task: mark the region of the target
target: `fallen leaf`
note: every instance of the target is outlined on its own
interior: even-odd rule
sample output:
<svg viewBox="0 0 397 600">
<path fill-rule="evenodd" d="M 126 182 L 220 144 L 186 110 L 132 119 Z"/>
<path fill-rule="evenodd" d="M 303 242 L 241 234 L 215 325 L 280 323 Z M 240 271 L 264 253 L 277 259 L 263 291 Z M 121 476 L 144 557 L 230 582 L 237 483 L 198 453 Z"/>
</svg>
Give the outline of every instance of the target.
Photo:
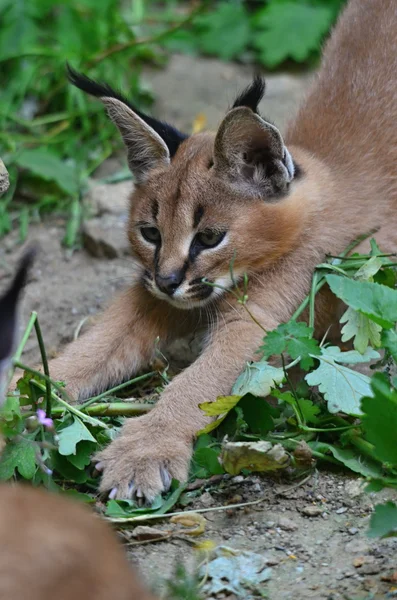
<svg viewBox="0 0 397 600">
<path fill-rule="evenodd" d="M 286 468 L 290 462 L 290 457 L 284 448 L 279 444 L 272 445 L 269 441 L 259 441 L 257 442 L 225 442 L 222 447 L 220 458 L 225 471 L 233 475 L 238 475 L 244 467 L 255 472 L 264 472 L 273 471 Z"/>
<path fill-rule="evenodd" d="M 183 531 L 184 534 L 192 536 L 199 536 L 205 532 L 206 524 L 206 519 L 202 515 L 195 513 L 186 513 L 174 516 L 170 518 L 171 523 L 181 525 L 186 528 L 192 528 L 187 531 Z"/>
</svg>

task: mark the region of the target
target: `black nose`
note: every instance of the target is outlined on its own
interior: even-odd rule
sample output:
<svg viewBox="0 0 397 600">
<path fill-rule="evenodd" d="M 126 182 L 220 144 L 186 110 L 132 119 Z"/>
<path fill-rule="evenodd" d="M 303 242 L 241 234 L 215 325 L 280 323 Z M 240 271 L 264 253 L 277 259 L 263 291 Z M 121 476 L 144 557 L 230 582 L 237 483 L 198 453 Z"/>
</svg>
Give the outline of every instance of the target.
<svg viewBox="0 0 397 600">
<path fill-rule="evenodd" d="M 154 277 L 158 288 L 164 293 L 171 296 L 175 292 L 182 282 L 185 274 L 181 271 L 176 271 L 164 276 L 158 274 Z"/>
</svg>

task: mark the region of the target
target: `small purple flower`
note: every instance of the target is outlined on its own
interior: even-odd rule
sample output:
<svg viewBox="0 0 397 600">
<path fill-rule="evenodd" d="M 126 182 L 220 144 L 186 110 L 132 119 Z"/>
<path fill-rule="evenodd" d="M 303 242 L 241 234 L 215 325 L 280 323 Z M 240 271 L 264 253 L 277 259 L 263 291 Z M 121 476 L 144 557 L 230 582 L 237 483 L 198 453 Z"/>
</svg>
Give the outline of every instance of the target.
<svg viewBox="0 0 397 600">
<path fill-rule="evenodd" d="M 52 419 L 51 418 L 47 418 L 46 415 L 45 411 L 41 409 L 38 409 L 36 415 L 37 413 L 38 422 L 45 427 L 49 429 L 53 429 L 54 428 L 54 424 Z"/>
</svg>

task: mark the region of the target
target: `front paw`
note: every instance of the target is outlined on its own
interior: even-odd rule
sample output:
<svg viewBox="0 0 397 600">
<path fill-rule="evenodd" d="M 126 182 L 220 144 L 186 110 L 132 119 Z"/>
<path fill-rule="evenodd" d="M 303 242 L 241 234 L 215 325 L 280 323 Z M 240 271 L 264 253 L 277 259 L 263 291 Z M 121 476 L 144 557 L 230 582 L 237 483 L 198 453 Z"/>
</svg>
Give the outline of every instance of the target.
<svg viewBox="0 0 397 600">
<path fill-rule="evenodd" d="M 97 463 L 96 468 L 103 473 L 100 488 L 100 492 L 109 492 L 109 498 L 126 499 L 145 499 L 148 503 L 152 502 L 157 495 L 167 491 L 170 487 L 172 479 L 183 482 L 187 480 L 192 450 L 191 443 L 185 439 L 180 439 L 171 428 L 163 427 L 157 422 L 154 413 L 142 417 L 129 419 L 123 427 L 119 436 L 104 450 L 98 453 L 95 457 Z"/>
</svg>

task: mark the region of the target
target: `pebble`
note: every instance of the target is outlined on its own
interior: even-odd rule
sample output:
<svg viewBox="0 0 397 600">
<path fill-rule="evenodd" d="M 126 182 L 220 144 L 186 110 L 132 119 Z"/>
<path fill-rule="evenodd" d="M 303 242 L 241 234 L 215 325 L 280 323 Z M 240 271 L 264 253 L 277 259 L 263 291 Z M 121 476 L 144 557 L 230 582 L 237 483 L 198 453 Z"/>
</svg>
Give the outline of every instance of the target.
<svg viewBox="0 0 397 600">
<path fill-rule="evenodd" d="M 351 535 L 355 535 L 357 534 L 359 530 L 357 528 L 353 527 L 352 527 L 348 529 L 348 533 Z"/>
<path fill-rule="evenodd" d="M 281 516 L 278 520 L 277 524 L 279 528 L 285 531 L 294 531 L 298 529 L 298 525 L 293 521 L 285 516 Z"/>
<path fill-rule="evenodd" d="M 233 476 L 232 481 L 233 483 L 238 484 L 244 481 L 244 476 L 240 475 L 238 475 L 234 477 Z"/>
<path fill-rule="evenodd" d="M 347 512 L 348 508 L 346 507 L 341 507 L 339 508 L 335 511 L 337 515 L 338 514 L 342 514 L 346 512 Z"/>
<path fill-rule="evenodd" d="M 214 500 L 210 493 L 208 492 L 204 492 L 200 497 L 200 503 L 206 508 L 212 506 L 214 502 Z"/>
<path fill-rule="evenodd" d="M 323 512 L 323 508 L 315 505 L 307 505 L 301 509 L 302 514 L 309 517 L 315 517 L 320 516 Z"/>
<path fill-rule="evenodd" d="M 369 550 L 369 546 L 364 540 L 358 539 L 353 539 L 353 540 L 347 543 L 345 547 L 345 551 L 348 553 L 357 553 L 363 554 L 367 553 Z"/>
</svg>

